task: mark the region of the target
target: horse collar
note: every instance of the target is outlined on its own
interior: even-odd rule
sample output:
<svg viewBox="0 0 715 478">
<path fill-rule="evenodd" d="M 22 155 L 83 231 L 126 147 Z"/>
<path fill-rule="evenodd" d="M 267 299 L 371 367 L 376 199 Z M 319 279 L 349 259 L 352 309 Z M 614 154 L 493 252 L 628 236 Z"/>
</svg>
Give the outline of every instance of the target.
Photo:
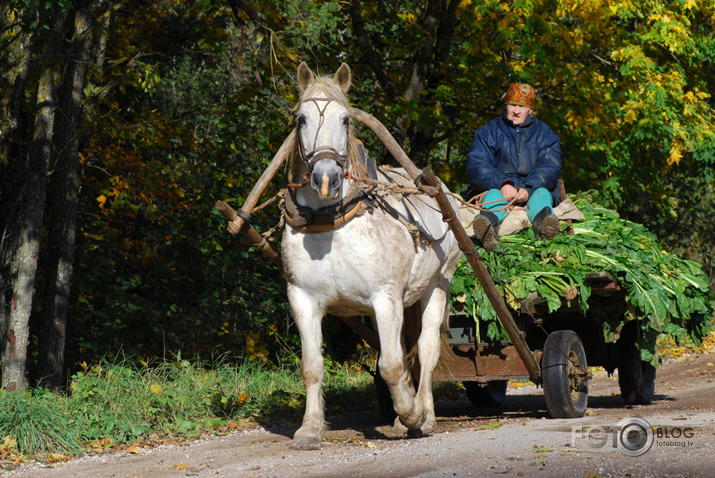
<svg viewBox="0 0 715 478">
<path fill-rule="evenodd" d="M 366 211 L 375 207 L 375 198 L 358 185 L 353 183 L 345 197 L 335 204 L 316 211 L 304 206 L 299 205 L 296 200 L 296 190 L 291 187 L 285 197 L 284 215 L 287 223 L 301 232 L 308 233 L 326 232 L 342 225 Z M 366 165 L 366 172 L 368 179 L 377 179 L 377 170 L 374 163 L 368 158 L 367 153 L 362 143 L 358 141 L 358 156 L 356 160 Z"/>
<path fill-rule="evenodd" d="M 298 204 L 296 198 L 296 192 L 291 188 L 285 196 L 285 202 L 284 215 L 287 223 L 297 230 L 306 233 L 316 233 L 329 231 L 344 224 L 364 211 L 363 192 L 353 185 L 345 197 L 333 205 L 317 210 Z"/>
</svg>

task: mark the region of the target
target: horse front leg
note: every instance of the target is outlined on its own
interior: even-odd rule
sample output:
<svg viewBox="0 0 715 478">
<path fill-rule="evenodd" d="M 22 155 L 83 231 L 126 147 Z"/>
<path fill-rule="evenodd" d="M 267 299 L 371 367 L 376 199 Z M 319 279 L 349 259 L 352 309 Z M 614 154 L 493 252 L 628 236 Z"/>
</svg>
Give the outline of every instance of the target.
<svg viewBox="0 0 715 478">
<path fill-rule="evenodd" d="M 411 380 L 409 368 L 406 366 L 401 334 L 404 320 L 402 302 L 384 296 L 373 303 L 380 342 L 380 357 L 378 363 L 380 374 L 390 389 L 394 409 L 397 415 L 396 429 L 400 423 L 409 429 L 419 429 L 424 419 L 424 414 L 422 408 L 415 409 L 415 390 Z"/>
<path fill-rule="evenodd" d="M 425 411 L 425 420 L 420 429 L 423 434 L 432 433 L 436 427 L 436 421 L 432 388 L 433 372 L 438 362 L 441 346 L 442 323 L 446 319 L 448 294 L 444 288 L 434 288 L 421 298 L 423 312 L 422 317 L 422 327 L 418 343 L 418 354 L 420 365 L 420 372 L 419 387 L 415 399 Z"/>
<path fill-rule="evenodd" d="M 321 350 L 322 342 L 322 335 L 321 322 L 323 314 L 303 291 L 288 289 L 288 295 L 294 317 L 301 338 L 302 356 L 301 370 L 306 389 L 306 407 L 301 427 L 295 432 L 291 447 L 301 449 L 320 449 L 323 431 L 325 426 L 322 387 L 324 375 L 324 363 Z"/>
</svg>

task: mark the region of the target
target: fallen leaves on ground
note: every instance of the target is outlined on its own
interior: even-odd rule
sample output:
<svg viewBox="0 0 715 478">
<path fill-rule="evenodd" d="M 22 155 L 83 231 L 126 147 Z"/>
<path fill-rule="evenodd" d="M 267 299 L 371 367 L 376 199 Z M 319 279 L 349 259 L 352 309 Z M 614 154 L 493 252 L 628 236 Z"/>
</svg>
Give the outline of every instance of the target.
<svg viewBox="0 0 715 478">
<path fill-rule="evenodd" d="M 685 340 L 679 344 L 669 337 L 661 337 L 658 341 L 658 350 L 661 357 L 665 359 L 674 359 L 678 361 L 690 360 L 695 355 L 715 353 L 715 330 L 704 337 L 702 343 L 697 345 Z"/>
</svg>

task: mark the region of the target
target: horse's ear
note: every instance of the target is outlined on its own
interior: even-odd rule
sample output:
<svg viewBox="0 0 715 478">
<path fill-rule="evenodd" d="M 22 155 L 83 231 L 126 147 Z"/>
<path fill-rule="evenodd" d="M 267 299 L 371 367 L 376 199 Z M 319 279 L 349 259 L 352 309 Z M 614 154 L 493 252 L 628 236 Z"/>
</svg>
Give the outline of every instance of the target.
<svg viewBox="0 0 715 478">
<path fill-rule="evenodd" d="M 334 80 L 340 87 L 343 93 L 348 93 L 347 92 L 351 85 L 351 72 L 350 68 L 346 63 L 342 63 L 340 67 L 337 71 L 334 76 Z"/>
<path fill-rule="evenodd" d="M 302 61 L 297 70 L 297 74 L 298 86 L 301 93 L 307 88 L 310 83 L 314 80 L 315 76 L 305 61 Z"/>
</svg>

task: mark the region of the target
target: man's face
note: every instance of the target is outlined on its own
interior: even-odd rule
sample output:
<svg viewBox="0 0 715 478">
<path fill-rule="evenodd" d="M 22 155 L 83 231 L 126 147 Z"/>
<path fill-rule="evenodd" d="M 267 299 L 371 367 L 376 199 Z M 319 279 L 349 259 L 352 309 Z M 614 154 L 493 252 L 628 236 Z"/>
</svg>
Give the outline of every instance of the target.
<svg viewBox="0 0 715 478">
<path fill-rule="evenodd" d="M 511 120 L 515 125 L 519 125 L 523 123 L 528 115 L 532 113 L 532 109 L 526 106 L 506 104 L 507 112 L 507 119 Z"/>
</svg>

